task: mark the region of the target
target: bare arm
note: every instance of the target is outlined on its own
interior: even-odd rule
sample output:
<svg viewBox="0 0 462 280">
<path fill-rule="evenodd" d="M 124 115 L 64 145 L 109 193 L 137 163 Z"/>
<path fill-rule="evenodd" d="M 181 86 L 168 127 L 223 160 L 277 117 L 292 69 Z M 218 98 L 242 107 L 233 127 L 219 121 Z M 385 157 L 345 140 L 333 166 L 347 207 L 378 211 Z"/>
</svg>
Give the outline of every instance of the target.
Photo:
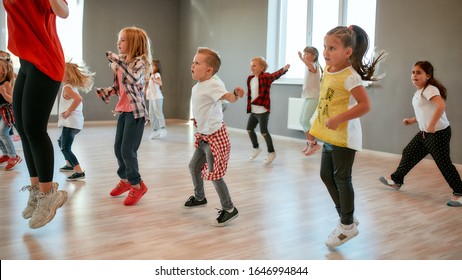
<svg viewBox="0 0 462 280">
<path fill-rule="evenodd" d="M 63 97 L 68 100 L 69 99 L 73 99 L 73 101 L 72 103 L 66 111 L 62 113 L 63 118 L 66 119 L 67 119 L 72 112 L 79 106 L 83 99 L 81 95 L 78 93 L 74 91 L 69 87 L 65 87 Z"/>
<path fill-rule="evenodd" d="M 299 51 L 298 53 L 299 57 L 301 60 L 308 68 L 311 73 L 317 73 L 317 67 L 315 67 L 312 65 L 314 64 L 309 61 L 303 58 L 303 56 L 301 52 Z"/>
<path fill-rule="evenodd" d="M 53 11 L 58 17 L 63 18 L 67 18 L 69 15 L 69 11 L 68 6 L 66 2 L 62 0 L 49 0 L 49 2 Z"/>
<path fill-rule="evenodd" d="M 348 110 L 331 118 L 326 121 L 326 125 L 329 129 L 336 130 L 339 125 L 344 122 L 348 121 L 352 119 L 361 117 L 370 111 L 370 101 L 367 92 L 363 86 L 359 86 L 352 89 L 351 92 L 357 103 L 357 104 Z"/>
<path fill-rule="evenodd" d="M 12 103 L 12 87 L 10 83 L 11 82 L 5 82 L 4 84 L 0 86 L 0 93 L 5 99 L 8 103 Z"/>
<path fill-rule="evenodd" d="M 226 100 L 233 103 L 237 101 L 238 99 L 243 97 L 244 95 L 244 90 L 240 87 L 236 87 L 233 92 L 234 93 L 229 92 L 225 94 L 221 97 L 222 100 Z"/>
<path fill-rule="evenodd" d="M 405 125 L 410 125 L 415 123 L 416 121 L 417 123 L 416 117 L 411 117 L 413 118 L 407 118 L 403 119 L 404 126 Z"/>
<path fill-rule="evenodd" d="M 426 132 L 434 133 L 435 131 L 435 127 L 438 120 L 440 119 L 444 112 L 446 106 L 444 101 L 440 95 L 435 95 L 437 96 L 433 96 L 430 100 L 434 105 L 435 103 L 436 108 L 431 120 L 427 129 L 428 131 Z"/>
</svg>

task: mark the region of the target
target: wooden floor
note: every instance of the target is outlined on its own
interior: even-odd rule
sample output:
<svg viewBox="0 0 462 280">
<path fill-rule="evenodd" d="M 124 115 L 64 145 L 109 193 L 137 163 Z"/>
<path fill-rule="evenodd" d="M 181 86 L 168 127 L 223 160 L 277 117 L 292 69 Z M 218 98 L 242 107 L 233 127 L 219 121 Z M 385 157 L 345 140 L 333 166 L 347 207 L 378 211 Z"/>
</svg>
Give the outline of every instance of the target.
<svg viewBox="0 0 462 280">
<path fill-rule="evenodd" d="M 447 207 L 446 202 L 451 196 L 451 191 L 432 160 L 424 160 L 408 176 L 402 190 L 396 191 L 379 183 L 378 176 L 390 174 L 398 163 L 400 156 L 370 151 L 359 152 L 355 162 L 353 180 L 356 196 L 356 216 L 360 222 L 358 236 L 331 253 L 325 246 L 324 240 L 337 224 L 338 220 L 333 204 L 319 176 L 320 152 L 309 158 L 300 153 L 303 141 L 273 136 L 277 157 L 271 165 L 265 167 L 263 153 L 254 161 L 248 161 L 251 147 L 246 131 L 230 130 L 232 149 L 228 172 L 225 178 L 235 205 L 239 210 L 240 216 L 225 228 L 214 228 L 209 225 L 221 204 L 210 181 L 205 184 L 208 206 L 200 209 L 183 209 L 182 204 L 194 192 L 187 165 L 193 153 L 193 128 L 184 121 L 172 120 L 168 123 L 168 136 L 161 140 L 150 140 L 147 127 L 138 155 L 141 175 L 150 190 L 137 205 L 130 207 L 123 206 L 124 197 L 109 197 L 109 192 L 118 181 L 112 145 L 114 140 L 115 124 L 88 124 L 76 138 L 74 150 L 86 172 L 86 182 L 65 182 L 65 174 L 57 170 L 65 161 L 56 146 L 59 130 L 51 125 L 50 134 L 55 144 L 56 162 L 55 180 L 69 195 L 69 199 L 49 224 L 40 229 L 32 230 L 20 215 L 28 199 L 28 192 L 17 191 L 29 182 L 25 161 L 12 171 L 0 170 L 0 187 L 3 194 L 0 198 L 0 259 L 93 259 L 200 260 L 208 259 L 297 260 L 349 259 L 358 260 L 406 259 L 417 260 L 462 259 L 462 208 Z M 18 153 L 22 155 L 21 145 L 17 141 Z M 461 174 L 462 166 L 456 165 Z"/>
</svg>

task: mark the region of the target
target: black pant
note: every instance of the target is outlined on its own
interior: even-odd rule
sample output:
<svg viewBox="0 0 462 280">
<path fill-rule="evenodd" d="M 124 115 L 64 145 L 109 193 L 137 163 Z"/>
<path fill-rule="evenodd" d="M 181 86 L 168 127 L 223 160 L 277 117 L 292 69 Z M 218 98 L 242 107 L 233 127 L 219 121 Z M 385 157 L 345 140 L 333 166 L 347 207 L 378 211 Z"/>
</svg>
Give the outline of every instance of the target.
<svg viewBox="0 0 462 280">
<path fill-rule="evenodd" d="M 47 128 L 49 117 L 59 89 L 61 82 L 55 81 L 43 73 L 31 63 L 21 59 L 21 64 L 14 87 L 13 94 L 13 110 L 16 123 L 15 125 L 21 138 L 23 148 L 27 166 L 30 177 L 38 177 L 39 182 L 51 182 L 53 178 L 54 162 L 54 153 L 52 143 L 47 132 Z"/>
<path fill-rule="evenodd" d="M 261 134 L 264 138 L 267 145 L 268 152 L 275 152 L 271 136 L 268 130 L 269 112 L 264 112 L 266 113 L 259 114 L 251 113 L 248 120 L 247 129 L 250 138 L 253 146 L 253 148 L 259 148 L 259 145 L 256 133 L 255 134 L 255 129 L 258 123 L 259 125 L 260 123 L 260 130 Z"/>
<path fill-rule="evenodd" d="M 418 163 L 429 154 L 432 156 L 440 171 L 449 185 L 453 190 L 453 195 L 462 195 L 462 182 L 459 174 L 454 165 L 452 164 L 450 156 L 450 147 L 451 129 L 450 126 L 445 129 L 432 133 L 421 132 L 417 133 L 407 146 L 404 149 L 402 153 L 402 157 L 398 167 L 395 172 L 391 175 L 391 179 L 398 184 L 404 184 L 404 178 L 411 170 Z"/>
<path fill-rule="evenodd" d="M 352 149 L 344 147 L 340 147 L 324 143 L 321 160 L 321 164 L 320 175 L 322 180 L 326 186 L 329 193 L 334 203 L 342 224 L 349 225 L 353 223 L 355 206 L 354 201 L 355 196 L 352 181 L 352 169 L 355 157 L 356 151 Z"/>
</svg>

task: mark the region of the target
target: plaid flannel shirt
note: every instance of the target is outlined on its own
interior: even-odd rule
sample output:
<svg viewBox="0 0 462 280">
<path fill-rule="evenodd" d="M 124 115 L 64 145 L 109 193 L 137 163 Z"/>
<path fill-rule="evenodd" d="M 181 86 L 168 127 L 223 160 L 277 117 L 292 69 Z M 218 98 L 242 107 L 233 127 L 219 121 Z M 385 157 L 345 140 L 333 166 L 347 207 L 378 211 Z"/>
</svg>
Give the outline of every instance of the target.
<svg viewBox="0 0 462 280">
<path fill-rule="evenodd" d="M 110 61 L 117 63 L 119 68 L 122 73 L 122 83 L 127 94 L 134 117 L 136 119 L 143 117 L 147 119 L 148 115 L 144 98 L 144 87 L 145 89 L 144 73 L 146 66 L 145 62 L 139 57 L 134 58 L 129 64 L 126 63 L 123 56 L 118 57 L 117 55 L 107 54 Z M 112 86 L 105 88 L 97 88 L 96 91 L 97 96 L 101 97 L 103 101 L 107 104 L 112 95 L 120 95 L 119 86 L 118 75 L 114 73 L 114 83 Z"/>
<path fill-rule="evenodd" d="M 229 133 L 227 132 L 225 123 L 223 123 L 221 128 L 212 134 L 206 135 L 199 133 L 195 133 L 195 148 L 198 148 L 200 140 L 203 140 L 209 143 L 210 147 L 214 160 L 212 172 L 209 171 L 207 163 L 206 162 L 202 168 L 202 178 L 206 180 L 215 181 L 223 178 L 226 172 L 230 156 L 230 150 L 231 146 L 229 138 Z"/>
<path fill-rule="evenodd" d="M 251 105 L 257 105 L 265 107 L 270 113 L 270 92 L 271 84 L 287 72 L 287 69 L 285 72 L 282 68 L 277 71 L 273 73 L 264 72 L 259 75 L 258 80 L 259 88 L 259 92 L 257 98 L 253 101 L 251 101 L 251 90 L 250 81 L 256 75 L 250 75 L 247 80 L 248 95 L 247 100 L 247 113 L 251 113 Z"/>
</svg>

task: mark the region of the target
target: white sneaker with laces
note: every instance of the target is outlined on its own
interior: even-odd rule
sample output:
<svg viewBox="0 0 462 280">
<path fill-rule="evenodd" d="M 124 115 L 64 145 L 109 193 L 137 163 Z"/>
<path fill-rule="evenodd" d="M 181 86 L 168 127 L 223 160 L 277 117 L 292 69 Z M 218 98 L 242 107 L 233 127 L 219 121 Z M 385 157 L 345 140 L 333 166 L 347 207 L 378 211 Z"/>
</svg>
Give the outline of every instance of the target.
<svg viewBox="0 0 462 280">
<path fill-rule="evenodd" d="M 252 152 L 250 156 L 250 160 L 252 160 L 256 158 L 261 152 L 262 150 L 259 148 L 253 148 Z"/>
<path fill-rule="evenodd" d="M 276 157 L 276 153 L 274 152 L 270 152 L 272 153 L 268 153 L 266 158 L 265 158 L 264 162 L 266 165 L 271 164 Z"/>
<path fill-rule="evenodd" d="M 29 227 L 33 229 L 42 227 L 51 221 L 54 217 L 58 208 L 59 208 L 66 202 L 67 198 L 67 192 L 56 189 L 52 187 L 48 193 L 38 192 L 37 196 L 37 205 L 33 214 L 29 221 Z"/>
<path fill-rule="evenodd" d="M 345 243 L 353 238 L 359 234 L 359 232 L 357 228 L 355 223 L 352 224 L 352 228 L 350 229 L 346 229 L 340 222 L 337 227 L 334 230 L 329 236 L 327 240 L 325 242 L 326 246 L 330 249 L 333 249 Z"/>
<path fill-rule="evenodd" d="M 160 131 L 159 138 L 163 138 L 167 136 L 167 130 L 164 128 L 160 129 Z"/>
<path fill-rule="evenodd" d="M 160 136 L 161 135 L 159 131 L 152 131 L 149 137 L 149 139 L 154 139 Z"/>
</svg>

